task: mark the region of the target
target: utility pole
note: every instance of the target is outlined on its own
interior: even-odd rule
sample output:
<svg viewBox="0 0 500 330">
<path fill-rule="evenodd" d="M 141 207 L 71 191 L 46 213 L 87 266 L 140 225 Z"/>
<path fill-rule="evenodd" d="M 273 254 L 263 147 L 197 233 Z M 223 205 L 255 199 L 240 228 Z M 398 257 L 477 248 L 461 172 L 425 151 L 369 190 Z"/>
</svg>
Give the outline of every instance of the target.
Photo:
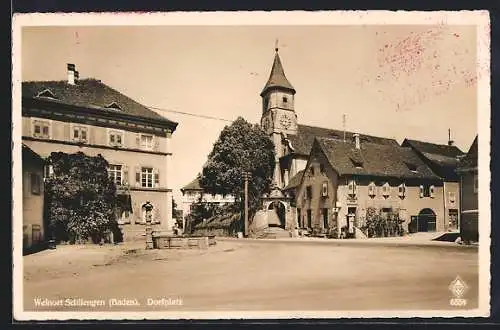
<svg viewBox="0 0 500 330">
<path fill-rule="evenodd" d="M 248 217 L 248 182 L 250 175 L 249 171 L 248 173 L 246 170 L 243 174 L 244 182 L 245 205 L 244 208 L 244 234 L 246 238 L 248 235 L 249 220 Z"/>
</svg>

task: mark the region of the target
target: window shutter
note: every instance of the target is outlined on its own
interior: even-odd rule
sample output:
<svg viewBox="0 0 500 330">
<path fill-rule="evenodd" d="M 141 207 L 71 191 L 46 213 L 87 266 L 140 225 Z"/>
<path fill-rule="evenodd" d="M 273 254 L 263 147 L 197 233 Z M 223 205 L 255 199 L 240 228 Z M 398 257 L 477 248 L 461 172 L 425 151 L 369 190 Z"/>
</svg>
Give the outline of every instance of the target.
<svg viewBox="0 0 500 330">
<path fill-rule="evenodd" d="M 424 186 L 422 185 L 420 185 L 419 189 L 420 187 L 420 198 L 423 198 L 424 196 Z"/>
<path fill-rule="evenodd" d="M 141 174 L 140 170 L 141 171 L 140 167 L 135 167 L 135 184 L 138 186 L 142 185 L 141 184 Z"/>
<path fill-rule="evenodd" d="M 159 137 L 153 135 L 153 147 L 155 151 L 159 151 L 160 149 L 160 141 Z"/>
<path fill-rule="evenodd" d="M 129 173 L 127 164 L 122 166 L 123 175 L 122 180 L 124 185 L 128 185 L 129 181 Z"/>
<path fill-rule="evenodd" d="M 158 187 L 160 186 L 159 179 L 159 170 L 156 168 L 153 169 L 154 179 L 154 187 Z"/>
<path fill-rule="evenodd" d="M 431 185 L 429 189 L 429 194 L 431 198 L 434 198 L 435 196 L 434 187 L 435 189 L 434 185 Z"/>
<path fill-rule="evenodd" d="M 136 144 L 137 148 L 140 148 L 141 146 L 141 140 L 140 135 L 138 132 L 136 135 Z"/>
<path fill-rule="evenodd" d="M 399 195 L 400 197 L 404 197 L 405 195 L 405 187 L 404 183 L 403 183 L 399 185 Z"/>
</svg>

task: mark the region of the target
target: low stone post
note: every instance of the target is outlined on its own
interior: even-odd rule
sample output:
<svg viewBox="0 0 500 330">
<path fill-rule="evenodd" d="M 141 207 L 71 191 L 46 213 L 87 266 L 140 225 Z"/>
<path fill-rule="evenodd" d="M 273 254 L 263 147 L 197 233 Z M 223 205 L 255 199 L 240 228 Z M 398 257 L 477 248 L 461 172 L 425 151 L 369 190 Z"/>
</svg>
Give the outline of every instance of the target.
<svg viewBox="0 0 500 330">
<path fill-rule="evenodd" d="M 152 249 L 154 248 L 152 236 L 152 224 L 151 226 L 152 220 L 152 216 L 151 212 L 153 208 L 153 206 L 148 200 L 144 206 L 146 213 L 146 249 Z"/>
</svg>

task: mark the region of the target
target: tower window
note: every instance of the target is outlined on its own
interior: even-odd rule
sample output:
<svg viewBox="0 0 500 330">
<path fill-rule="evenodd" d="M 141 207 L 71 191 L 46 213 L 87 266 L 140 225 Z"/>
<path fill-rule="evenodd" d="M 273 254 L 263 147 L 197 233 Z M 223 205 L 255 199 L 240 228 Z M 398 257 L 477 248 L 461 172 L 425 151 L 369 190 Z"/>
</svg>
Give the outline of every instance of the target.
<svg viewBox="0 0 500 330">
<path fill-rule="evenodd" d="M 264 112 L 268 110 L 269 102 L 269 97 L 265 97 L 264 100 L 263 106 L 263 110 Z"/>
<path fill-rule="evenodd" d="M 285 96 L 282 98 L 283 102 L 283 103 L 287 103 L 288 102 L 288 98 Z"/>
</svg>

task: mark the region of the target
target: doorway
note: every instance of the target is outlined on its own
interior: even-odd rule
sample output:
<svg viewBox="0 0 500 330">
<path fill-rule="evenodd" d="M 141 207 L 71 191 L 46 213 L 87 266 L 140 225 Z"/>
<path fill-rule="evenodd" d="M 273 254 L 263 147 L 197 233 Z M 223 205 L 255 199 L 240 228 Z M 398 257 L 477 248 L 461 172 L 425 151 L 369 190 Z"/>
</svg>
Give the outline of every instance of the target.
<svg viewBox="0 0 500 330">
<path fill-rule="evenodd" d="M 421 232 L 432 232 L 436 231 L 436 215 L 432 209 L 427 208 L 422 210 L 421 210 L 418 216 L 418 231 Z"/>
<path fill-rule="evenodd" d="M 270 221 L 269 226 L 272 227 L 278 227 L 285 228 L 286 216 L 286 207 L 284 203 L 278 201 L 274 201 L 269 205 L 268 210 L 274 210 L 279 220 L 279 223 L 271 223 Z"/>
<path fill-rule="evenodd" d="M 451 231 L 457 231 L 458 229 L 458 210 L 456 209 L 449 209 L 449 217 L 448 230 Z"/>
</svg>

